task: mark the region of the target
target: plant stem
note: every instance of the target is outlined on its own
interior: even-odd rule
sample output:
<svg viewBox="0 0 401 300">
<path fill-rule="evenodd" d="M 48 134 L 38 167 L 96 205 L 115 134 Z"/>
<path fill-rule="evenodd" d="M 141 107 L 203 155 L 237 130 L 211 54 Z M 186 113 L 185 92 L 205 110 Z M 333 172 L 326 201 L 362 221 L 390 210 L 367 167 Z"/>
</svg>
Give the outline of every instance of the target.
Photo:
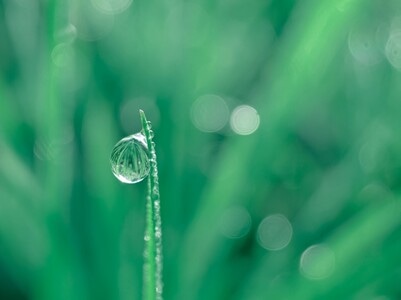
<svg viewBox="0 0 401 300">
<path fill-rule="evenodd" d="M 158 175 L 156 154 L 155 149 L 155 145 L 153 141 L 153 132 L 151 128 L 151 122 L 147 121 L 144 111 L 139 110 L 143 131 L 145 135 L 150 155 L 150 171 L 148 179 L 148 189 L 146 207 L 145 249 L 144 254 L 145 261 L 144 268 L 144 299 L 149 300 L 155 299 L 160 300 L 162 299 L 162 291 L 163 287 L 162 276 L 162 235 L 161 226 L 160 203 L 160 199 Z"/>
</svg>

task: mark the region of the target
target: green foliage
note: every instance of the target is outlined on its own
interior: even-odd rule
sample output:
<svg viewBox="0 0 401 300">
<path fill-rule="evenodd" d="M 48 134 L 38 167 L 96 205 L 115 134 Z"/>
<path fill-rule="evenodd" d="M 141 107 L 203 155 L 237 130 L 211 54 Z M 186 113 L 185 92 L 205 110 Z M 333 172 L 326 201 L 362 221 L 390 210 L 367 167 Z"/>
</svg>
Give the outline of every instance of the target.
<svg viewBox="0 0 401 300">
<path fill-rule="evenodd" d="M 160 225 L 157 218 L 144 218 L 147 209 L 160 210 L 163 221 L 163 298 L 168 299 L 399 299 L 400 295 L 401 208 L 399 198 L 401 187 L 400 99 L 401 85 L 400 1 L 322 0 L 219 1 L 77 0 L 0 0 L 0 299 L 142 299 L 145 286 L 157 287 L 162 268 L 153 260 L 156 277 L 150 286 L 143 282 L 143 231 Z M 110 171 L 109 155 L 116 141 L 147 126 L 146 120 L 134 117 L 139 108 L 145 110 L 156 134 L 154 139 L 148 131 L 147 139 L 157 142 L 161 199 L 159 207 L 155 176 L 149 176 L 151 196 L 145 201 L 149 186 L 144 182 L 131 186 L 117 182 Z M 259 128 L 247 136 L 236 130 L 232 112 L 242 105 L 249 105 L 258 111 Z M 147 248 L 157 257 L 158 242 L 155 234 L 155 243 Z M 249 126 L 245 118 L 237 126 Z M 212 108 L 217 100 L 220 111 Z"/>
</svg>

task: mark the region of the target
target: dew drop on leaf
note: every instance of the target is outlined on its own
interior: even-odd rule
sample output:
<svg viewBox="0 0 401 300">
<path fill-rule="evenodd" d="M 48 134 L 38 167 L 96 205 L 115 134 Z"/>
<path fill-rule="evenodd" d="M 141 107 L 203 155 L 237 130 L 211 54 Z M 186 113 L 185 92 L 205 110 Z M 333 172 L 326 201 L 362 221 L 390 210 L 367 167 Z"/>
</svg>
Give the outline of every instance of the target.
<svg viewBox="0 0 401 300">
<path fill-rule="evenodd" d="M 139 182 L 148 176 L 150 168 L 150 165 L 148 155 L 148 149 L 145 136 L 141 133 L 136 133 L 138 134 L 131 135 L 119 141 L 113 148 L 110 159 L 112 172 L 121 182 L 131 184 Z"/>
</svg>

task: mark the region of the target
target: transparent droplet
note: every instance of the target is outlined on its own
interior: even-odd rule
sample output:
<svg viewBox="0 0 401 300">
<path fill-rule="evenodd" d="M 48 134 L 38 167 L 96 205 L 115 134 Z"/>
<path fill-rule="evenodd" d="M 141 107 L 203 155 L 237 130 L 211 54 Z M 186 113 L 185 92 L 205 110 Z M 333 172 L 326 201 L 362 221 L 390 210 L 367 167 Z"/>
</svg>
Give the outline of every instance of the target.
<svg viewBox="0 0 401 300">
<path fill-rule="evenodd" d="M 122 139 L 115 146 L 112 151 L 110 159 L 113 174 L 122 182 L 132 184 L 142 181 L 149 174 L 150 166 L 148 155 L 148 149 L 145 136 L 141 132 Z"/>
<path fill-rule="evenodd" d="M 152 139 L 154 137 L 154 133 L 153 130 L 149 130 L 149 134 Z M 153 141 L 152 143 L 154 143 Z"/>
</svg>

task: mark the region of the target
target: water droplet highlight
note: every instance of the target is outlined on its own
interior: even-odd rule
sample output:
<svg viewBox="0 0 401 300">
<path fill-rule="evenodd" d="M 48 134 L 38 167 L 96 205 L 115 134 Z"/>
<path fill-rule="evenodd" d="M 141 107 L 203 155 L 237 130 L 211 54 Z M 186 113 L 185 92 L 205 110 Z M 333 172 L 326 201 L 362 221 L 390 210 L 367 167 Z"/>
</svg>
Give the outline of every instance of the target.
<svg viewBox="0 0 401 300">
<path fill-rule="evenodd" d="M 123 183 L 133 184 L 141 181 L 148 176 L 150 168 L 148 153 L 148 149 L 145 136 L 141 132 L 122 139 L 113 148 L 110 159 L 113 174 Z"/>
</svg>

